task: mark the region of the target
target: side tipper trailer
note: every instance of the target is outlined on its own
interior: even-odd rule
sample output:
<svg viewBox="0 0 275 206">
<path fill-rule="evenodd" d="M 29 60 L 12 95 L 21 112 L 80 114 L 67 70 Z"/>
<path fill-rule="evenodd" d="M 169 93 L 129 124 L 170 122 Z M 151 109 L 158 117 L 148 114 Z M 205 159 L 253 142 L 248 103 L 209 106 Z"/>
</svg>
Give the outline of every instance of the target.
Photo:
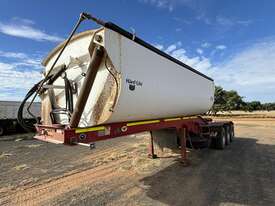
<svg viewBox="0 0 275 206">
<path fill-rule="evenodd" d="M 212 107 L 214 100 L 214 81 L 209 77 L 147 43 L 133 34 L 110 22 L 105 22 L 83 12 L 73 31 L 67 40 L 56 47 L 44 60 L 42 64 L 45 66 L 44 79 L 35 85 L 25 97 L 23 104 L 32 96 L 32 102 L 38 94 L 41 99 L 41 120 L 36 124 L 37 134 L 35 138 L 45 141 L 70 145 L 81 144 L 88 144 L 98 141 L 148 131 L 152 133 L 149 149 L 150 156 L 155 157 L 154 150 L 153 131 L 165 129 L 173 129 L 177 130 L 178 147 L 181 148 L 182 160 L 186 162 L 186 141 L 192 142 L 192 137 L 199 137 L 215 148 L 222 149 L 234 139 L 234 127 L 232 122 L 214 122 L 210 119 L 197 116 L 205 113 Z M 101 28 L 74 34 L 83 20 L 94 20 Z M 26 125 L 22 119 L 22 126 L 31 127 Z"/>
</svg>

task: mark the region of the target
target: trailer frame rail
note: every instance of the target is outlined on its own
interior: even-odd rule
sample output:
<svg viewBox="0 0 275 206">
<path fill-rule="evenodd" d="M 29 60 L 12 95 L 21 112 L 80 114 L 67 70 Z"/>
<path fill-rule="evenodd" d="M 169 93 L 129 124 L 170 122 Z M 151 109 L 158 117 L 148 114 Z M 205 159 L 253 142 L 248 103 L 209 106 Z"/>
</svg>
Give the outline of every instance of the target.
<svg viewBox="0 0 275 206">
<path fill-rule="evenodd" d="M 187 163 L 187 159 L 186 138 L 189 133 L 193 133 L 207 138 L 215 138 L 218 134 L 218 130 L 225 125 L 233 125 L 233 123 L 229 121 L 221 122 L 213 122 L 212 119 L 203 118 L 199 116 L 190 116 L 188 117 L 174 117 L 170 118 L 149 120 L 130 122 L 113 123 L 91 127 L 81 128 L 70 128 L 66 126 L 62 125 L 55 124 L 51 125 L 42 125 L 38 124 L 36 125 L 37 133 L 35 137 L 37 139 L 54 143 L 60 143 L 68 145 L 87 144 L 93 143 L 99 141 L 115 138 L 138 133 L 142 132 L 158 130 L 170 128 L 176 129 L 178 137 L 180 138 L 181 157 L 182 163 Z M 152 135 L 151 136 L 150 143 L 148 147 L 149 152 L 148 156 L 152 158 L 156 157 L 154 150 L 154 147 Z M 205 128 L 209 131 L 206 133 L 202 133 Z"/>
</svg>

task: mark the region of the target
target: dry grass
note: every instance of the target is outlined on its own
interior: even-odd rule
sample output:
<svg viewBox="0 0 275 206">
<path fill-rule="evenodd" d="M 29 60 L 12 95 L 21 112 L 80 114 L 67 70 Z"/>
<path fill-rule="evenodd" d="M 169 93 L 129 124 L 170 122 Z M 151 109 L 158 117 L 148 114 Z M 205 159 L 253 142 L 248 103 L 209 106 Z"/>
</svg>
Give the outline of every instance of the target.
<svg viewBox="0 0 275 206">
<path fill-rule="evenodd" d="M 275 112 L 274 110 L 272 111 L 255 111 L 251 112 L 241 111 L 222 112 L 218 112 L 216 116 L 223 117 L 241 117 L 258 118 L 275 118 Z"/>
<path fill-rule="evenodd" d="M 14 167 L 14 169 L 18 171 L 20 171 L 30 168 L 25 164 L 21 164 Z"/>
<path fill-rule="evenodd" d="M 32 148 L 36 148 L 41 146 L 43 144 L 30 144 L 25 147 Z"/>
<path fill-rule="evenodd" d="M 12 154 L 10 153 L 6 153 L 4 152 L 0 154 L 0 159 L 6 157 L 12 156 Z"/>
</svg>

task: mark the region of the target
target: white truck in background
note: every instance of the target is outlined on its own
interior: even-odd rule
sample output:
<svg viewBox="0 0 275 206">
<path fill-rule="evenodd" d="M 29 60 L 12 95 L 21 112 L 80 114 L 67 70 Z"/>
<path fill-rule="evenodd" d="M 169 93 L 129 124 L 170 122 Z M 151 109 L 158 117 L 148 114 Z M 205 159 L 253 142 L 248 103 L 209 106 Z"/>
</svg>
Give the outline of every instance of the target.
<svg viewBox="0 0 275 206">
<path fill-rule="evenodd" d="M 17 101 L 0 101 L 0 136 L 4 135 L 6 132 L 11 131 L 24 131 L 24 130 L 20 125 L 17 120 L 17 115 L 21 102 Z M 32 106 L 32 111 L 38 118 L 40 115 L 40 110 L 41 106 L 40 102 L 34 102 Z M 34 123 L 36 122 L 34 118 L 28 114 L 28 112 L 24 110 L 24 114 L 23 115 L 27 122 Z"/>
</svg>

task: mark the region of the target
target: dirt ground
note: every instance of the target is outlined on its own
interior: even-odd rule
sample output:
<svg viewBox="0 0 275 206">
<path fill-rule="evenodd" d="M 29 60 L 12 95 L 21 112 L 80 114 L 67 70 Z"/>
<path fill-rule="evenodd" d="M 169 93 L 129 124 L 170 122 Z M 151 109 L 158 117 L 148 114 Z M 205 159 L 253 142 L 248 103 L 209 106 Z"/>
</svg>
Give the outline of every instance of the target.
<svg viewBox="0 0 275 206">
<path fill-rule="evenodd" d="M 249 205 L 253 206 L 260 205 L 275 205 L 275 119 L 269 118 L 233 118 L 237 139 L 223 151 L 210 149 L 194 150 L 190 149 L 188 153 L 191 165 L 185 168 L 178 160 L 179 155 L 167 152 L 159 154 L 160 158 L 152 160 L 147 158 L 148 133 L 144 133 L 96 143 L 96 149 L 90 150 L 86 147 L 78 146 L 73 147 L 41 142 L 36 140 L 22 140 L 20 135 L 16 135 L 14 139 L 6 138 L 0 140 L 0 205 L 144 205 Z"/>
</svg>

